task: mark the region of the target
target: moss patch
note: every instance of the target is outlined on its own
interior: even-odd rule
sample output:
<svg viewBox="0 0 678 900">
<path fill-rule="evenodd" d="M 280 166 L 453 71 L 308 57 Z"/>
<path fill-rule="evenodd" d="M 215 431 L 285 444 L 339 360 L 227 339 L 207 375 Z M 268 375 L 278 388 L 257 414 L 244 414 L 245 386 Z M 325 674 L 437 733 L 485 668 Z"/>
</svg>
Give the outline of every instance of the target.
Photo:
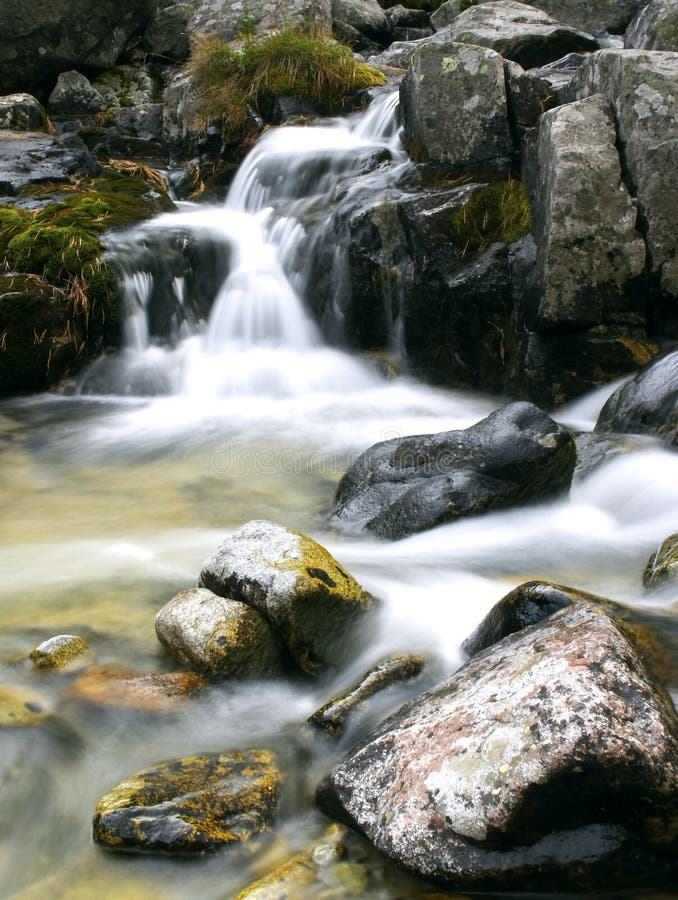
<svg viewBox="0 0 678 900">
<path fill-rule="evenodd" d="M 288 28 L 243 44 L 227 43 L 212 37 L 202 39 L 194 46 L 188 68 L 200 101 L 202 115 L 218 119 L 223 116 L 229 129 L 240 129 L 246 120 L 248 103 L 263 115 L 269 111 L 275 99 L 281 95 L 307 97 L 328 113 L 336 110 L 344 96 L 357 90 L 385 83 L 385 75 L 357 60 L 349 48 L 329 37 L 292 28 Z"/>
<path fill-rule="evenodd" d="M 499 241 L 509 244 L 518 240 L 528 234 L 531 228 L 531 215 L 529 201 L 524 184 L 516 179 L 488 185 L 476 192 L 466 204 L 452 215 L 451 232 L 454 241 L 461 246 L 463 256 L 480 253 L 492 243 Z"/>
</svg>

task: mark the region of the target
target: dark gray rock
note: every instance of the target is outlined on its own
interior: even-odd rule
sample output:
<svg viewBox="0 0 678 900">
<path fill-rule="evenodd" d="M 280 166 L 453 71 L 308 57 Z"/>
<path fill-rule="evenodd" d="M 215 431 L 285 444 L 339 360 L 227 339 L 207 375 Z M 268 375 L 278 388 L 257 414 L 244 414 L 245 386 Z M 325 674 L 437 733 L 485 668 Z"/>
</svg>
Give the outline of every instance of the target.
<svg viewBox="0 0 678 900">
<path fill-rule="evenodd" d="M 588 477 L 596 469 L 623 455 L 640 451 L 648 448 L 653 442 L 647 438 L 615 434 L 598 434 L 590 432 L 580 432 L 575 434 L 575 440 L 577 451 L 577 463 L 574 476 L 574 482 Z"/>
<path fill-rule="evenodd" d="M 75 70 L 70 70 L 59 75 L 56 85 L 50 95 L 48 101 L 48 109 L 52 115 L 61 116 L 68 116 L 91 115 L 106 109 L 111 105 L 108 101 L 99 91 L 94 88 L 86 76 Z"/>
<path fill-rule="evenodd" d="M 217 594 L 252 606 L 275 627 L 297 664 L 306 672 L 316 674 L 341 664 L 345 660 L 350 640 L 355 637 L 355 628 L 374 605 L 374 600 L 339 564 L 322 546 L 303 534 L 266 521 L 252 521 L 235 531 L 204 564 L 200 576 L 200 584 Z"/>
<path fill-rule="evenodd" d="M 588 32 L 607 31 L 618 34 L 623 32 L 626 27 L 639 10 L 644 6 L 646 0 L 588 0 L 538 0 L 533 4 L 560 21 L 584 30 Z"/>
<path fill-rule="evenodd" d="M 195 7 L 192 2 L 176 2 L 159 8 L 151 18 L 144 33 L 143 43 L 144 47 L 148 52 L 161 59 L 180 62 L 188 58 L 190 50 L 189 35 L 189 23 Z"/>
<path fill-rule="evenodd" d="M 94 14 L 89 0 L 31 0 L 30 4 L 22 0 L 3 0 L 0 10 L 0 94 L 16 90 L 50 90 L 58 74 L 77 67 L 89 71 L 105 70 L 114 65 L 131 36 L 141 32 L 157 4 L 157 0 L 100 0 Z"/>
<path fill-rule="evenodd" d="M 436 31 L 441 31 L 453 21 L 462 11 L 462 4 L 461 0 L 449 0 L 441 4 L 431 15 L 431 23 Z"/>
<path fill-rule="evenodd" d="M 391 28 L 405 27 L 410 28 L 426 28 L 430 26 L 430 17 L 426 10 L 420 9 L 411 9 L 399 4 L 384 11 Z"/>
<path fill-rule="evenodd" d="M 656 435 L 670 444 L 678 445 L 678 351 L 674 351 L 651 363 L 614 392 L 603 407 L 595 427 L 596 432 L 615 432 Z"/>
<path fill-rule="evenodd" d="M 445 163 L 457 166 L 473 166 L 492 160 L 508 158 L 513 151 L 507 116 L 505 79 L 502 58 L 492 50 L 455 42 L 446 32 L 420 43 L 412 58 L 407 74 L 400 87 L 401 109 L 405 141 L 413 159 Z"/>
<path fill-rule="evenodd" d="M 505 58 L 517 62 L 526 69 L 537 67 L 558 59 L 568 53 L 597 50 L 598 44 L 592 35 L 561 24 L 555 19 L 533 6 L 511 0 L 495 0 L 470 7 L 454 18 L 443 31 L 448 40 L 488 47 L 499 53 Z"/>
<path fill-rule="evenodd" d="M 676 836 L 672 826 L 678 814 L 678 721 L 670 700 L 645 668 L 632 639 L 609 615 L 586 604 L 574 604 L 536 625 L 500 641 L 471 660 L 456 675 L 406 705 L 357 746 L 335 767 L 317 791 L 321 809 L 358 829 L 394 864 L 458 890 L 587 891 L 626 889 L 668 882 L 676 873 Z"/>
<path fill-rule="evenodd" d="M 465 431 L 454 431 L 395 439 L 374 445 L 360 457 L 341 479 L 335 500 L 334 522 L 342 527 L 365 528 L 380 536 L 395 539 L 465 516 L 553 496 L 569 489 L 576 458 L 574 442 L 570 434 L 534 405 L 519 402 L 505 406 Z"/>
<path fill-rule="evenodd" d="M 536 316 L 537 331 L 559 326 L 582 328 L 603 324 L 641 325 L 644 321 L 644 299 L 638 283 L 645 266 L 645 245 L 636 227 L 637 211 L 624 184 L 616 145 L 616 130 L 607 100 L 598 95 L 544 113 L 539 122 L 537 157 L 539 169 L 538 183 L 532 199 L 534 236 L 537 246 L 537 270 L 539 301 Z"/>
<path fill-rule="evenodd" d="M 342 22 L 354 28 L 363 35 L 379 44 L 387 44 L 391 37 L 391 27 L 384 11 L 376 0 L 332 0 L 332 17 L 334 22 Z"/>
<path fill-rule="evenodd" d="M 44 109 L 36 98 L 29 94 L 22 93 L 0 96 L 0 129 L 16 131 L 45 131 L 47 124 L 47 119 Z"/>
<path fill-rule="evenodd" d="M 633 49 L 669 51 L 678 51 L 678 0 L 652 0 L 642 8 L 627 30 L 625 37 L 625 47 Z"/>
<path fill-rule="evenodd" d="M 525 70 L 515 62 L 506 61 L 505 65 L 507 78 L 509 109 L 512 120 L 518 127 L 533 128 L 543 113 L 565 102 L 565 91 L 571 82 L 577 70 L 586 57 L 581 54 L 570 54 L 561 60 L 543 67 Z"/>
<path fill-rule="evenodd" d="M 70 134 L 59 137 L 40 133 L 24 132 L 0 131 L 0 196 L 15 196 L 24 186 L 49 182 L 65 182 L 75 177 L 98 174 L 99 169 L 98 164 L 81 139 L 75 135 Z"/>
<path fill-rule="evenodd" d="M 427 39 L 435 34 L 434 30 L 430 27 L 418 28 L 407 26 L 402 27 L 395 27 L 392 32 L 392 36 L 395 41 L 414 41 Z"/>
</svg>

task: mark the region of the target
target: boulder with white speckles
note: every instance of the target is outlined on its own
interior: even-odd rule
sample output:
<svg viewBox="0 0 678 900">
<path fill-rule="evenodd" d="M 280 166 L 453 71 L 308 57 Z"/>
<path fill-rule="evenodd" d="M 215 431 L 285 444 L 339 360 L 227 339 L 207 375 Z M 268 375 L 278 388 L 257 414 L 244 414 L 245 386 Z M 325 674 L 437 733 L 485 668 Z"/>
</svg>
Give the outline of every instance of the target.
<svg viewBox="0 0 678 900">
<path fill-rule="evenodd" d="M 307 673 L 316 674 L 341 665 L 347 658 L 350 642 L 355 638 L 357 627 L 376 602 L 331 555 L 326 549 L 307 536 L 271 522 L 255 520 L 236 530 L 203 565 L 199 584 L 218 595 L 245 603 L 257 610 L 278 632 L 297 664 Z"/>
<path fill-rule="evenodd" d="M 678 718 L 669 698 L 646 670 L 628 630 L 607 614 L 586 604 L 575 604 L 481 652 L 453 677 L 409 703 L 351 751 L 318 788 L 320 808 L 363 832 L 391 861 L 408 870 L 459 890 L 590 891 L 660 885 L 675 876 L 678 844 Z"/>
</svg>

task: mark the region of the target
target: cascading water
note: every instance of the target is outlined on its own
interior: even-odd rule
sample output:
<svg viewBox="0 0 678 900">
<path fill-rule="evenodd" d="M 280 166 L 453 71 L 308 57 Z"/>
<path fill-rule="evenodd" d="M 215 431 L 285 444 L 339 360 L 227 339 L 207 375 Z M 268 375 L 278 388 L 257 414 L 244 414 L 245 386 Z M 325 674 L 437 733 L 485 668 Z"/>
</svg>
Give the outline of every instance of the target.
<svg viewBox="0 0 678 900">
<path fill-rule="evenodd" d="M 678 498 L 678 456 L 651 442 L 576 480 L 569 498 L 463 520 L 390 544 L 328 533 L 326 521 L 336 484 L 350 460 L 376 440 L 470 426 L 499 405 L 501 400 L 430 388 L 406 379 L 386 380 L 367 362 L 326 344 L 309 311 L 309 262 L 335 198 L 388 182 L 406 162 L 397 138 L 396 93 L 373 104 L 364 116 L 310 128 L 282 128 L 265 135 L 239 172 L 225 207 L 182 207 L 112 241 L 129 304 L 123 351 L 92 366 L 81 379 L 79 395 L 50 395 L 4 404 L 0 412 L 0 502 L 9 513 L 0 524 L 0 682 L 38 689 L 55 715 L 55 731 L 26 736 L 4 728 L 0 778 L 0 805 L 10 829 L 0 831 L 0 883 L 8 895 L 29 899 L 51 896 L 139 897 L 150 900 L 224 900 L 278 864 L 220 854 L 185 866 L 170 859 L 111 858 L 91 843 L 91 815 L 99 797 L 134 771 L 175 756 L 256 746 L 275 748 L 287 765 L 287 808 L 273 831 L 275 852 L 300 850 L 325 827 L 309 808 L 313 788 L 346 744 L 313 746 L 299 737 L 304 719 L 383 655 L 404 650 L 425 653 L 432 662 L 431 678 L 451 672 L 460 662 L 460 644 L 494 602 L 525 578 L 547 578 L 647 608 L 640 579 L 647 556 L 675 527 Z M 62 701 L 66 675 L 32 672 L 25 656 L 41 641 L 60 632 L 83 634 L 102 664 L 157 672 L 174 666 L 155 641 L 154 613 L 176 593 L 194 584 L 202 562 L 230 531 L 252 518 L 267 518 L 306 532 L 326 545 L 360 582 L 383 601 L 381 615 L 348 672 L 318 686 L 286 681 L 215 683 L 177 716 L 142 719 L 120 715 L 98 717 Z M 393 900 L 425 891 L 372 859 L 362 896 L 369 900 Z M 591 428 L 610 388 L 561 412 L 560 418 L 582 429 Z M 676 598 L 669 590 L 651 600 L 669 618 Z M 393 688 L 382 703 L 396 705 L 407 696 Z"/>
</svg>

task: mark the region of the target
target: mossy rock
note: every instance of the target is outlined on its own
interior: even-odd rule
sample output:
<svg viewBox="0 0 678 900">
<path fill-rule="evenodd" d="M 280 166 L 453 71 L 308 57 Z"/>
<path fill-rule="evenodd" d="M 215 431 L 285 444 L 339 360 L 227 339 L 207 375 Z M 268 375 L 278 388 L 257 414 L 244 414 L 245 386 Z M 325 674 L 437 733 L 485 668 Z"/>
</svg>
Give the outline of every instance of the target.
<svg viewBox="0 0 678 900">
<path fill-rule="evenodd" d="M 655 589 L 667 586 L 678 580 L 678 533 L 671 535 L 665 539 L 657 551 L 650 556 L 643 577 L 643 584 L 648 589 Z"/>
<path fill-rule="evenodd" d="M 254 520 L 236 530 L 203 565 L 199 583 L 216 594 L 251 605 L 277 629 L 295 661 L 304 672 L 316 674 L 341 665 L 347 658 L 350 641 L 355 638 L 357 625 L 374 606 L 376 602 L 331 555 L 327 550 L 309 537 L 271 522 Z"/>
<path fill-rule="evenodd" d="M 82 702 L 107 709 L 121 709 L 138 712 L 161 713 L 173 711 L 185 704 L 194 694 L 206 687 L 205 679 L 192 673 L 140 673 L 128 668 L 101 665 L 96 665 L 88 668 L 74 681 L 62 695 L 65 700 Z"/>
<path fill-rule="evenodd" d="M 274 753 L 268 750 L 253 749 L 229 754 L 202 755 L 169 761 L 139 772 L 119 784 L 98 802 L 93 821 L 93 839 L 110 849 L 190 853 L 209 851 L 225 845 L 245 842 L 270 828 L 275 812 L 283 779 Z"/>
<path fill-rule="evenodd" d="M 72 670 L 86 665 L 93 655 L 84 639 L 76 635 L 62 634 L 53 637 L 43 642 L 31 652 L 29 656 L 37 669 L 47 669 Z"/>
<path fill-rule="evenodd" d="M 462 249 L 463 255 L 473 255 L 481 253 L 491 244 L 498 241 L 508 244 L 514 243 L 529 233 L 531 228 L 531 213 L 526 188 L 522 182 L 513 179 L 487 185 L 476 192 L 463 207 L 452 214 L 451 231 L 453 239 Z"/>
<path fill-rule="evenodd" d="M 43 698 L 34 691 L 22 687 L 11 685 L 0 685 L 0 727 L 20 728 L 33 727 L 44 724 L 50 718 L 50 713 Z"/>
<path fill-rule="evenodd" d="M 278 639 L 268 623 L 258 612 L 246 604 L 218 596 L 203 587 L 180 592 L 161 609 L 155 620 L 155 627 L 158 638 L 176 660 L 210 674 L 225 677 L 263 677 L 281 673 L 281 649 Z"/>
</svg>

